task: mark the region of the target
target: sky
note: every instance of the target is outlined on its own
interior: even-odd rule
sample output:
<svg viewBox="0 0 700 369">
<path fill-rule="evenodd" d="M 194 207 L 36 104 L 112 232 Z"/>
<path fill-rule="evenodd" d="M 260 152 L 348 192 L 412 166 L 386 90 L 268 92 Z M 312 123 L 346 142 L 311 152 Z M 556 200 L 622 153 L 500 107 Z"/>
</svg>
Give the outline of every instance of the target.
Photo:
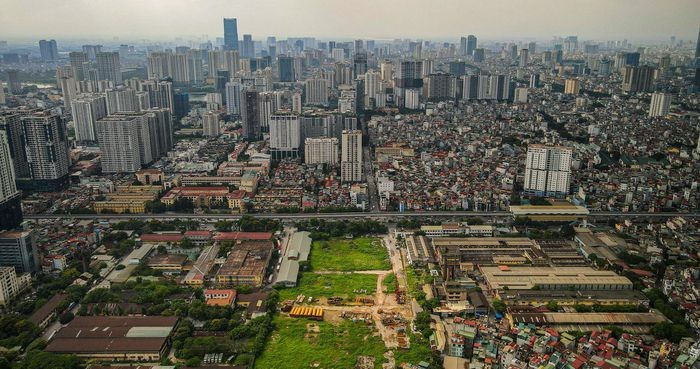
<svg viewBox="0 0 700 369">
<path fill-rule="evenodd" d="M 453 39 L 472 33 L 483 40 L 551 39 L 555 36 L 578 35 L 580 40 L 598 40 L 663 41 L 674 35 L 679 39 L 695 40 L 700 26 L 700 0 L 244 0 L 0 0 L 0 40 L 24 40 L 45 38 L 66 39 L 131 39 L 172 40 L 177 37 L 194 38 L 206 35 L 211 39 L 223 36 L 223 17 L 237 17 L 239 38 L 244 34 L 252 34 L 254 39 L 261 40 L 271 35 L 281 38 L 307 36 L 323 39 L 392 39 L 396 38 Z"/>
</svg>

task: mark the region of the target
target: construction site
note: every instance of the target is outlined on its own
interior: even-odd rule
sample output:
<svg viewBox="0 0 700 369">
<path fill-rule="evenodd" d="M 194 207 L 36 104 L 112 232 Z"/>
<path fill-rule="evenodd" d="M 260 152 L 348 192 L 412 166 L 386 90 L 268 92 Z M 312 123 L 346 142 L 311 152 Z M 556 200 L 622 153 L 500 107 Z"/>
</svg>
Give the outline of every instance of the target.
<svg viewBox="0 0 700 369">
<path fill-rule="evenodd" d="M 377 276 L 377 286 L 375 294 L 367 294 L 368 290 L 355 290 L 356 295 L 352 298 L 339 296 L 324 297 L 300 294 L 294 299 L 285 300 L 282 304 L 281 311 L 293 318 L 303 318 L 315 320 L 321 320 L 336 324 L 345 320 L 374 326 L 381 337 L 386 347 L 390 349 L 408 349 L 410 345 L 409 339 L 406 332 L 414 315 L 408 302 L 405 288 L 400 285 L 398 278 L 394 279 L 393 286 L 384 284 L 384 279 L 394 271 L 363 271 L 362 274 L 371 274 Z"/>
</svg>

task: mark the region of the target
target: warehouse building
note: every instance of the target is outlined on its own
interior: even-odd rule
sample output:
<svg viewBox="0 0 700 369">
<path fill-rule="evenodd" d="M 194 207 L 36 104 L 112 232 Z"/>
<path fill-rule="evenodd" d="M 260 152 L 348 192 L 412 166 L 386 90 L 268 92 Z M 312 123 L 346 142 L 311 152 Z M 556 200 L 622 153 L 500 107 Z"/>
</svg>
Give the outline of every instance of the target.
<svg viewBox="0 0 700 369">
<path fill-rule="evenodd" d="M 57 332 L 54 339 L 49 343 L 45 350 L 49 352 L 60 354 L 72 354 L 85 358 L 120 361 L 144 361 L 148 362 L 159 361 L 166 355 L 171 343 L 170 336 L 178 322 L 178 317 L 155 316 L 141 317 L 113 316 L 109 317 L 101 316 L 77 316 L 66 326 Z"/>
<path fill-rule="evenodd" d="M 497 294 L 506 290 L 530 290 L 534 288 L 542 290 L 629 290 L 633 289 L 633 283 L 627 278 L 619 275 L 612 271 L 598 270 L 588 267 L 579 267 L 515 266 L 511 267 L 503 265 L 499 266 L 481 266 L 480 270 L 491 293 Z"/>
</svg>

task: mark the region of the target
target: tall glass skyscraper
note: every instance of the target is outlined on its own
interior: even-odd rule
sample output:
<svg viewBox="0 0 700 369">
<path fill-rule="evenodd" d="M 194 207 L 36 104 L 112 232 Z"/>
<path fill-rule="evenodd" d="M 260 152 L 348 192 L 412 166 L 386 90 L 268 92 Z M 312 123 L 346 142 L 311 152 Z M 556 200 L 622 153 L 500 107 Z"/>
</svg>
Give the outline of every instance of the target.
<svg viewBox="0 0 700 369">
<path fill-rule="evenodd" d="M 225 49 L 230 50 L 238 50 L 238 43 L 237 22 L 237 18 L 224 18 L 224 45 Z"/>
</svg>

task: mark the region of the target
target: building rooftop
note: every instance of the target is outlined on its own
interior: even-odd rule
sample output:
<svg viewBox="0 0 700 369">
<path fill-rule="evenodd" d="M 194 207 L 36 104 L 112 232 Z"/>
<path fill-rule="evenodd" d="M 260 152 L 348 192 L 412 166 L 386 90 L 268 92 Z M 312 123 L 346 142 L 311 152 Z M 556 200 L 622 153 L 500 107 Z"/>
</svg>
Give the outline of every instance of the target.
<svg viewBox="0 0 700 369">
<path fill-rule="evenodd" d="M 98 316 L 78 316 L 65 327 L 57 332 L 54 339 L 46 346 L 46 351 L 57 353 L 69 353 L 91 355 L 138 352 L 159 352 L 166 343 L 168 337 L 178 321 L 177 317 L 154 316 L 142 317 L 136 317 L 114 316 L 110 317 Z"/>
</svg>

